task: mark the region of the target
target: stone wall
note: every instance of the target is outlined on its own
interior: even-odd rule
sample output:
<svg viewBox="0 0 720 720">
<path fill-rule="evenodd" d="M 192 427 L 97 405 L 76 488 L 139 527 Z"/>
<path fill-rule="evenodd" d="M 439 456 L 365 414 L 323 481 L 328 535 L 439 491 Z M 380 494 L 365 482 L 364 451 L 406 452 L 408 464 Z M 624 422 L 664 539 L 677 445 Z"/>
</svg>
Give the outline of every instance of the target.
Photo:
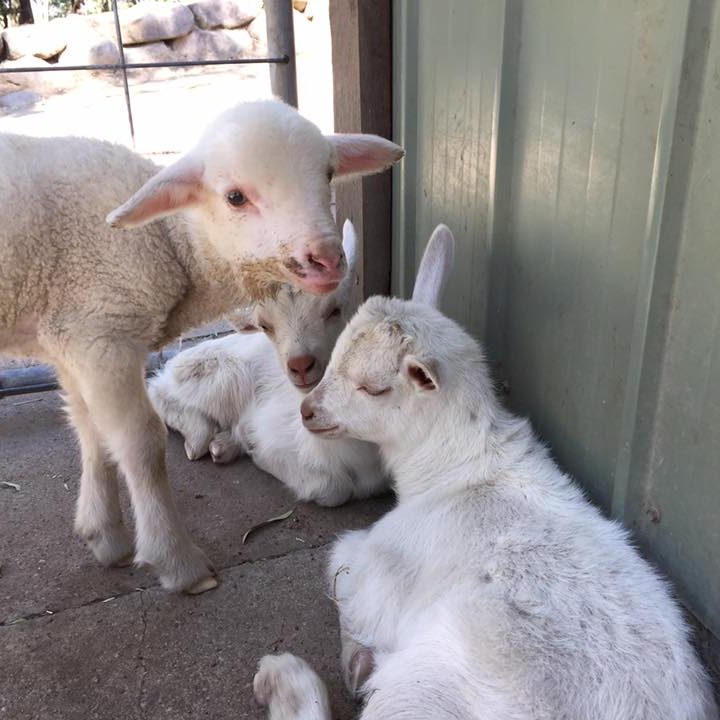
<svg viewBox="0 0 720 720">
<path fill-rule="evenodd" d="M 129 63 L 231 59 L 266 56 L 267 52 L 265 19 L 261 0 L 184 0 L 180 2 L 142 2 L 135 6 L 122 8 L 119 13 L 125 59 Z M 106 12 L 90 15 L 72 15 L 43 23 L 11 27 L 0 33 L 0 68 L 60 66 L 120 63 L 121 54 L 118 46 L 113 13 Z M 18 102 L 29 101 L 32 94 L 46 95 L 70 89 L 82 81 L 85 72 L 57 72 L 0 74 L 0 106 L 7 110 Z M 312 19 L 312 2 L 295 0 L 295 15 Z M 11 97 L 2 97 L 12 93 L 24 93 Z"/>
</svg>

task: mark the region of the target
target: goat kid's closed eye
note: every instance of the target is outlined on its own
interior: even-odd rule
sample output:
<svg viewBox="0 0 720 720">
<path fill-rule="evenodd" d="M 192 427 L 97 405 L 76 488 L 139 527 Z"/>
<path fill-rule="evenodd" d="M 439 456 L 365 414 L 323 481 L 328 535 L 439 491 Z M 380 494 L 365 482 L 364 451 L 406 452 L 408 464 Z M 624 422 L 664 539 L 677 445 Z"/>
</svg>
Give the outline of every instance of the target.
<svg viewBox="0 0 720 720">
<path fill-rule="evenodd" d="M 331 309 L 328 314 L 327 314 L 325 319 L 328 320 L 339 318 L 341 314 L 341 310 L 340 307 L 336 307 L 332 309 Z"/>
<path fill-rule="evenodd" d="M 378 389 L 373 388 L 365 385 L 360 385 L 357 389 L 367 395 L 374 397 L 380 396 L 386 394 L 390 392 L 391 388 L 389 387 Z"/>
</svg>

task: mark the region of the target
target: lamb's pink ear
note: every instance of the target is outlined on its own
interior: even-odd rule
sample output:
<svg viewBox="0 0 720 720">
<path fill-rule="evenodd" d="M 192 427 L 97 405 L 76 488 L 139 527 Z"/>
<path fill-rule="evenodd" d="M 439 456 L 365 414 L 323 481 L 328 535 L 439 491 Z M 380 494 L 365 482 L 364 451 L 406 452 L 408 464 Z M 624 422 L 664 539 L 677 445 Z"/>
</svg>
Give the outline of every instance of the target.
<svg viewBox="0 0 720 720">
<path fill-rule="evenodd" d="M 157 218 L 171 214 L 198 202 L 203 192 L 202 178 L 204 167 L 201 162 L 190 157 L 184 157 L 155 175 L 126 202 L 107 216 L 106 220 L 111 226 L 127 228 L 143 225 Z"/>
<path fill-rule="evenodd" d="M 380 136 L 368 134 L 335 134 L 326 137 L 335 148 L 337 159 L 337 165 L 334 174 L 334 178 L 342 179 L 381 172 L 402 158 L 404 154 L 403 148 Z"/>
</svg>

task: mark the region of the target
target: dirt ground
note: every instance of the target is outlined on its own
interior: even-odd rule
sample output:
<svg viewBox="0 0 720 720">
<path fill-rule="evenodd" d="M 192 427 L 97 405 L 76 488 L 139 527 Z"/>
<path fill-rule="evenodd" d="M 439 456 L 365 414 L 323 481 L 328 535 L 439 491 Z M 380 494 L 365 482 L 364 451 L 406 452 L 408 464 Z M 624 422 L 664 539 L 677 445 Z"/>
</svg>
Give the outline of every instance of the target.
<svg viewBox="0 0 720 720">
<path fill-rule="evenodd" d="M 193 538 L 209 555 L 219 570 L 220 588 L 194 598 L 163 592 L 148 573 L 134 568 L 106 570 L 99 567 L 71 528 L 79 471 L 79 455 L 57 392 L 0 400 L 0 483 L 0 540 L 0 718 L 11 720 L 97 720 L 174 718 L 223 720 L 265 717 L 251 702 L 251 682 L 257 661 L 265 653 L 289 650 L 303 656 L 328 680 L 335 719 L 351 720 L 356 710 L 341 686 L 338 661 L 339 644 L 336 611 L 326 592 L 323 564 L 328 544 L 344 529 L 367 526 L 389 508 L 388 498 L 350 504 L 333 510 L 295 502 L 281 484 L 245 460 L 223 467 L 206 460 L 187 462 L 179 436 L 171 435 L 168 454 L 170 476 L 180 511 Z M 242 537 L 250 527 L 295 507 L 292 517 L 254 532 L 243 546 Z"/>
</svg>

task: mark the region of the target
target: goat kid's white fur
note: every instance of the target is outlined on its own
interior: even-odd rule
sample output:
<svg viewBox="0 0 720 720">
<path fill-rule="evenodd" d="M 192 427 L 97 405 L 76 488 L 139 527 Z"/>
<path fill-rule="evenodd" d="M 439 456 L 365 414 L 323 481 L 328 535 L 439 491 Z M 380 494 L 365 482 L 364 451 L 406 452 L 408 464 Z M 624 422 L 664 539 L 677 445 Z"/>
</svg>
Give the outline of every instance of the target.
<svg viewBox="0 0 720 720">
<path fill-rule="evenodd" d="M 83 138 L 33 138 L 11 135 L 0 136 L 0 204 L 8 210 L 0 224 L 0 353 L 39 357 L 56 365 L 82 455 L 82 472 L 75 527 L 101 563 L 111 565 L 134 561 L 151 566 L 165 588 L 199 593 L 217 585 L 206 557 L 190 540 L 173 501 L 165 467 L 165 427 L 152 408 L 144 384 L 145 355 L 187 330 L 273 292 L 281 281 L 323 294 L 335 289 L 345 272 L 339 235 L 330 210 L 330 179 L 381 171 L 402 157 L 401 148 L 377 136 L 349 135 L 323 136 L 318 128 L 280 101 L 265 101 L 240 104 L 213 121 L 196 147 L 170 167 L 161 169 L 122 147 Z M 135 547 L 123 522 L 118 496 L 118 467 L 128 483 L 135 520 Z"/>
<path fill-rule="evenodd" d="M 354 226 L 347 220 L 343 227 L 343 245 L 349 273 L 333 293 L 316 297 L 284 284 L 275 296 L 230 315 L 230 320 L 243 333 L 203 342 L 176 355 L 149 383 L 149 396 L 164 423 L 184 435 L 187 458 L 196 459 L 209 452 L 215 462 L 231 462 L 241 453 L 248 453 L 257 466 L 281 480 L 299 499 L 333 507 L 354 498 L 366 497 L 386 490 L 389 484 L 382 470 L 377 445 L 348 438 L 328 442 L 303 428 L 299 408 L 304 395 L 321 380 L 335 341 L 351 314 L 357 240 Z M 295 358 L 307 358 L 312 364 L 302 373 L 293 368 Z"/>
<path fill-rule="evenodd" d="M 339 611 L 343 670 L 348 686 L 365 698 L 362 720 L 460 720 L 717 720 L 709 683 L 689 641 L 689 631 L 665 583 L 631 545 L 625 530 L 599 513 L 556 465 L 524 419 L 513 417 L 496 401 L 480 347 L 460 327 L 434 309 L 452 257 L 452 236 L 446 227 L 437 228 L 419 273 L 413 302 L 376 297 L 365 302 L 338 340 L 323 380 L 302 403 L 308 429 L 377 443 L 394 479 L 398 506 L 369 529 L 346 533 L 334 546 L 328 566 L 329 587 Z M 325 720 L 330 718 L 320 679 L 305 662 L 286 655 L 263 657 L 255 681 L 256 698 L 268 706 L 271 720 Z"/>
</svg>

